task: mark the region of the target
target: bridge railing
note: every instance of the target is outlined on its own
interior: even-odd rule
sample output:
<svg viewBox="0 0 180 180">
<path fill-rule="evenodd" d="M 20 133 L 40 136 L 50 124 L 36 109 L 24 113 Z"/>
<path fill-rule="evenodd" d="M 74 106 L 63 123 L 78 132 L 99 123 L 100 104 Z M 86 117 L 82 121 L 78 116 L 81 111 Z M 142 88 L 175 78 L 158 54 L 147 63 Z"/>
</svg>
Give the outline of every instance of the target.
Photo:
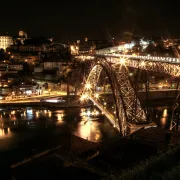
<svg viewBox="0 0 180 180">
<path fill-rule="evenodd" d="M 95 55 L 101 55 L 114 57 L 112 56 L 117 57 L 122 57 L 131 59 L 144 60 L 163 62 L 167 63 L 176 64 L 180 64 L 180 58 L 167 57 L 155 56 L 148 56 L 150 55 L 145 56 L 133 55 L 129 55 L 121 53 L 120 49 L 119 51 L 119 46 L 115 46 L 117 47 L 113 47 L 97 50 L 95 51 Z"/>
</svg>

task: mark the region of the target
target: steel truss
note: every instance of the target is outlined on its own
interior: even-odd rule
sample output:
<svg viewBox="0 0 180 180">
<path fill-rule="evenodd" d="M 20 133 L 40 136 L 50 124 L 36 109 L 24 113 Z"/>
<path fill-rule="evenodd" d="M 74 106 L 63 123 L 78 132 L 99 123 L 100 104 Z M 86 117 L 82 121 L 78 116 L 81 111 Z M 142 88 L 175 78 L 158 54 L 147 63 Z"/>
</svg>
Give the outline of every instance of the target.
<svg viewBox="0 0 180 180">
<path fill-rule="evenodd" d="M 94 60 L 97 64 L 94 65 L 90 72 L 88 77 L 87 82 L 96 86 L 100 76 L 102 70 L 105 70 L 110 81 L 113 94 L 116 107 L 116 117 L 118 120 L 119 126 L 122 133 L 126 131 L 126 126 L 130 123 L 145 121 L 146 119 L 145 113 L 141 106 L 140 102 L 129 80 L 129 73 L 127 67 L 132 67 L 144 70 L 157 72 L 167 74 L 176 77 L 180 77 L 180 64 L 176 62 L 172 59 L 165 60 L 159 59 L 159 57 L 136 57 L 131 57 L 129 58 L 126 56 L 103 55 L 99 54 L 94 56 Z M 93 91 L 91 91 L 91 96 L 93 96 Z M 84 93 L 88 92 L 84 89 Z M 86 58 L 88 59 L 93 59 L 93 58 Z M 98 63 L 96 61 L 98 58 Z M 84 56 L 83 59 L 86 59 Z M 179 58 L 178 61 L 179 63 Z"/>
<path fill-rule="evenodd" d="M 168 63 L 156 61 L 152 61 L 140 59 L 135 60 L 133 59 L 124 59 L 124 64 L 122 65 L 132 67 L 144 70 L 157 72 L 171 75 L 172 76 L 180 76 L 180 65 L 178 64 Z M 121 58 L 113 57 L 108 57 L 107 60 L 112 63 L 115 64 L 122 64 L 120 60 L 121 60 Z"/>
<path fill-rule="evenodd" d="M 116 107 L 116 115 L 121 133 L 123 134 L 126 132 L 126 128 L 129 122 L 130 123 L 145 122 L 146 118 L 145 113 L 141 106 L 140 102 L 129 80 L 129 73 L 127 68 L 126 67 L 119 64 L 112 64 L 105 59 L 107 58 L 97 58 L 97 60 L 90 72 L 86 83 L 94 86 L 93 88 L 89 89 L 84 88 L 83 94 L 87 94 L 87 92 L 89 96 L 93 96 L 94 95 L 94 91 L 92 90 L 96 85 L 99 79 L 102 70 L 105 70 L 110 82 L 113 94 Z"/>
</svg>

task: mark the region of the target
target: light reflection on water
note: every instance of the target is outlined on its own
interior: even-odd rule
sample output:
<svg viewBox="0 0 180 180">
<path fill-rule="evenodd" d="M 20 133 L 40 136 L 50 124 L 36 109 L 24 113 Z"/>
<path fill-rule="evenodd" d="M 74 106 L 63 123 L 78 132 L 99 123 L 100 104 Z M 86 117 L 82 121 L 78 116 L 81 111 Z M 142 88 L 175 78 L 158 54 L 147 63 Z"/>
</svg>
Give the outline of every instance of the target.
<svg viewBox="0 0 180 180">
<path fill-rule="evenodd" d="M 91 140 L 97 142 L 99 141 L 102 135 L 100 129 L 98 127 L 99 125 L 98 118 L 87 117 L 83 117 L 82 120 L 83 121 L 80 121 L 76 131 L 75 130 L 75 135 L 79 136 L 85 139 Z"/>
<path fill-rule="evenodd" d="M 16 109 L 7 110 L 9 109 L 0 110 L 0 141 L 4 140 L 5 143 L 0 143 L 0 150 L 5 146 L 11 147 L 12 143 L 16 141 L 22 140 L 21 138 L 32 136 L 34 137 L 39 132 L 39 128 L 49 130 L 47 129 L 52 129 L 55 133 L 64 132 L 71 132 L 76 135 L 88 140 L 96 142 L 100 142 L 104 140 L 109 138 L 113 138 L 117 136 L 117 134 L 114 130 L 104 118 L 102 115 L 102 113 L 93 108 L 87 108 L 65 109 L 67 110 L 62 109 L 58 109 L 28 108 L 20 108 Z M 167 128 L 167 125 L 171 116 L 171 111 L 166 107 L 161 107 L 153 111 L 154 118 L 156 119 L 156 123 L 163 128 Z"/>
<path fill-rule="evenodd" d="M 161 120 L 160 121 L 161 123 L 161 127 L 164 128 L 166 127 L 168 119 L 168 110 L 165 108 L 163 111 Z"/>
<path fill-rule="evenodd" d="M 10 128 L 5 129 L 1 128 L 0 129 L 0 139 L 3 138 L 3 139 L 11 137 L 12 135 Z"/>
<path fill-rule="evenodd" d="M 156 121 L 154 122 L 158 124 L 157 125 L 163 128 L 169 129 L 169 127 L 171 119 L 172 112 L 171 108 L 167 107 L 159 107 L 155 109 L 154 108 L 153 115 L 153 119 Z"/>
<path fill-rule="evenodd" d="M 55 111 L 55 113 L 57 117 L 57 124 L 62 124 L 64 119 L 64 110 L 59 110 Z"/>
<path fill-rule="evenodd" d="M 62 109 L 56 110 L 42 109 L 38 109 L 27 107 L 29 108 L 24 108 L 8 110 L 1 110 L 0 113 L 0 122 L 1 132 L 0 139 L 3 139 L 5 137 L 10 137 L 10 129 L 14 130 L 15 129 L 17 130 L 12 133 L 11 132 L 11 136 L 16 136 L 17 133 L 18 135 L 18 130 L 22 130 L 23 129 L 27 134 L 29 130 L 35 129 L 33 130 L 38 130 L 38 128 L 44 126 L 47 128 L 54 127 L 60 131 L 66 128 L 66 129 L 69 128 L 69 131 L 73 132 L 73 134 L 74 134 L 88 140 L 98 142 L 102 140 L 102 134 L 99 128 L 99 126 L 107 126 L 107 123 L 100 121 L 103 117 L 99 117 L 100 113 L 97 109 L 92 109 L 88 108 L 88 109 L 83 108 L 78 110 L 77 112 L 73 112 L 72 114 L 66 110 L 66 111 Z M 8 133 L 4 133 L 4 128 L 8 129 Z M 111 128 L 110 126 L 109 124 L 109 128 Z M 116 132 L 113 133 L 116 134 Z"/>
</svg>

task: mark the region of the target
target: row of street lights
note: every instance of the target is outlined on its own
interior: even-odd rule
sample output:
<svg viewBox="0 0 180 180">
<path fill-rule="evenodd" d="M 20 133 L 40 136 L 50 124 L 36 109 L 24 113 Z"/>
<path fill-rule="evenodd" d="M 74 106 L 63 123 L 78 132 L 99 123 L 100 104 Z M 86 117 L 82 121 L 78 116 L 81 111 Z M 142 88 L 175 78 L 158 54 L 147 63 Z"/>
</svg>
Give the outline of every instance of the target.
<svg viewBox="0 0 180 180">
<path fill-rule="evenodd" d="M 83 102 L 84 102 L 84 101 L 89 99 L 88 96 L 88 94 L 84 93 L 86 94 L 82 94 L 81 98 L 80 96 L 80 101 Z M 92 87 L 93 86 L 89 83 L 85 84 L 85 88 L 84 86 L 85 90 L 90 90 Z M 94 96 L 96 99 L 96 100 L 99 99 L 100 96 L 99 93 L 95 93 Z M 113 125 L 113 127 L 116 128 L 117 121 L 117 117 Z M 103 102 L 103 108 L 106 109 L 106 107 L 107 103 L 105 102 Z M 116 115 L 116 111 L 114 111 L 113 114 Z M 101 113 L 104 114 L 104 112 Z"/>
</svg>

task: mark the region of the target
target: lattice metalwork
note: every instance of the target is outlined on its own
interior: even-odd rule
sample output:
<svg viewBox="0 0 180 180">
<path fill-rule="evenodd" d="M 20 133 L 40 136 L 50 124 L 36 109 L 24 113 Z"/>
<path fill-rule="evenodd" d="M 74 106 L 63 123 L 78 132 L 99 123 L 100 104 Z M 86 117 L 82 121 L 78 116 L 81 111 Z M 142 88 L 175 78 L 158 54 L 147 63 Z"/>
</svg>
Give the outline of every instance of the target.
<svg viewBox="0 0 180 180">
<path fill-rule="evenodd" d="M 145 56 L 133 55 L 129 55 L 121 53 L 121 51 L 123 51 L 127 48 L 123 48 L 123 49 L 119 46 L 113 46 L 115 47 L 106 48 L 98 50 L 95 51 L 95 55 L 105 55 L 106 57 L 109 56 L 119 57 L 121 56 L 125 58 L 132 59 L 141 60 L 145 60 L 157 62 L 161 62 L 175 64 L 179 64 L 180 62 L 180 58 L 167 57 L 155 56 Z M 124 46 L 123 44 L 122 46 Z"/>
<path fill-rule="evenodd" d="M 87 79 L 86 84 L 92 84 L 90 85 L 94 87 L 90 88 L 91 91 L 95 89 L 100 75 L 103 68 L 101 67 L 103 66 L 98 65 L 94 65 L 96 64 L 92 65 L 92 69 L 91 69 Z M 85 88 L 83 93 L 84 95 L 85 89 L 87 92 L 87 88 Z"/>
<path fill-rule="evenodd" d="M 136 94 L 134 91 L 133 87 L 132 87 L 128 77 L 128 71 L 126 67 L 118 64 L 112 65 L 113 64 L 106 62 L 108 61 L 104 58 L 99 58 L 97 64 L 93 67 L 88 76 L 86 84 L 90 85 L 93 87 L 91 88 L 84 88 L 83 94 L 88 94 L 88 96 L 93 96 L 94 94 L 93 88 L 97 83 L 99 79 L 102 70 L 104 69 L 106 72 L 110 82 L 113 94 L 116 107 L 116 115 L 118 119 L 118 122 L 121 133 L 124 133 L 126 131 L 127 123 L 132 123 L 146 121 L 146 117 L 144 111 L 141 107 L 140 102 L 136 96 Z M 136 99 L 137 101 L 134 100 Z"/>
<path fill-rule="evenodd" d="M 172 76 L 180 76 L 180 66 L 179 64 L 169 63 L 162 62 L 156 61 L 144 60 L 142 59 L 136 60 L 124 58 L 112 57 L 107 57 L 106 59 L 110 62 L 114 64 L 124 64 L 122 65 L 127 66 L 137 68 L 144 70 L 152 71 L 161 73 L 168 74 Z"/>
<path fill-rule="evenodd" d="M 119 86 L 119 90 L 121 93 L 122 98 L 124 103 L 128 120 L 128 122 L 134 123 L 135 122 L 141 122 L 146 120 L 146 117 L 144 111 L 141 106 L 140 102 L 129 80 L 129 72 L 127 68 L 123 65 L 119 64 L 115 64 L 117 65 L 114 65 L 114 68 Z"/>
<path fill-rule="evenodd" d="M 147 56 L 142 56 L 124 55 L 116 53 L 113 53 L 112 48 L 104 49 L 96 52 L 94 56 L 91 55 L 87 57 L 77 57 L 84 60 L 87 59 L 93 59 L 92 57 L 101 59 L 99 65 L 94 66 L 92 70 L 89 75 L 87 82 L 91 82 L 95 85 L 97 82 L 101 72 L 103 68 L 108 72 L 109 76 L 108 76 L 111 81 L 113 93 L 117 110 L 116 110 L 119 123 L 120 130 L 123 132 L 126 128 L 127 123 L 130 122 L 130 123 L 143 121 L 146 120 L 144 112 L 133 88 L 132 87 L 130 82 L 128 78 L 129 73 L 127 67 L 132 67 L 144 70 L 157 72 L 172 75 L 170 76 L 179 77 L 180 75 L 180 60 L 179 58 Z M 115 52 L 118 52 L 118 49 L 114 48 Z M 95 70 L 96 72 L 96 77 L 95 74 Z M 97 74 L 98 71 L 98 76 Z M 91 93 L 93 96 L 92 92 Z"/>
<path fill-rule="evenodd" d="M 180 60 L 179 58 L 161 57 L 142 56 L 123 55 L 102 55 L 100 54 L 95 56 L 99 57 L 104 58 L 104 57 L 110 62 L 114 64 L 122 64 L 121 60 L 124 59 L 124 63 L 123 65 L 127 66 L 141 69 L 145 70 L 158 72 L 168 74 L 172 76 L 180 76 Z M 83 59 L 89 59 L 93 60 L 94 56 L 83 56 Z M 78 58 L 82 59 L 82 57 L 80 56 L 75 57 Z"/>
</svg>

